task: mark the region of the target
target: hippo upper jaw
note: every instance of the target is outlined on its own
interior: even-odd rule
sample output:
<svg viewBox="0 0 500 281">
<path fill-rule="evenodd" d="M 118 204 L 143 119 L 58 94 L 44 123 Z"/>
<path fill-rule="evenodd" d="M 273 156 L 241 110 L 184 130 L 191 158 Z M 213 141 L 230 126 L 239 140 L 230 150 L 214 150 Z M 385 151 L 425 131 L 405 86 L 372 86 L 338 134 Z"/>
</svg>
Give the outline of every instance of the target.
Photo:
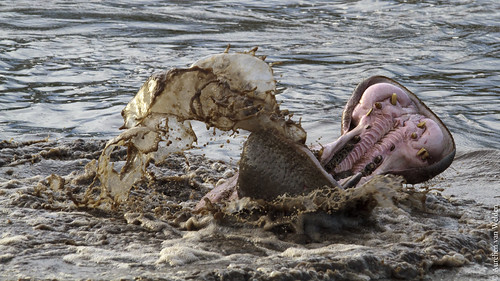
<svg viewBox="0 0 500 281">
<path fill-rule="evenodd" d="M 411 92 L 400 84 L 386 77 L 380 76 L 374 76 L 360 83 L 345 107 L 342 118 L 342 135 L 338 140 L 320 148 L 317 154 L 323 167 L 344 185 L 347 181 L 351 185 L 369 180 L 373 175 L 382 174 L 393 174 L 403 176 L 408 183 L 417 183 L 425 181 L 444 171 L 452 162 L 456 151 L 455 144 L 452 136 L 442 121 Z"/>
</svg>

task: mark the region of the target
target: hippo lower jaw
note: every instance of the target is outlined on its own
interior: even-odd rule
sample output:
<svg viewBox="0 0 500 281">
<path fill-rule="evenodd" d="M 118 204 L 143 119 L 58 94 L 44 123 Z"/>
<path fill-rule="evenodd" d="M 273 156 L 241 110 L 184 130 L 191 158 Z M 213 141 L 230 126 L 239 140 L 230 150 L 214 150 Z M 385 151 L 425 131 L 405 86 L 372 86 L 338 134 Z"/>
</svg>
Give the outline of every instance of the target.
<svg viewBox="0 0 500 281">
<path fill-rule="evenodd" d="M 238 184 L 238 196 L 271 200 L 286 193 L 292 195 L 307 193 L 313 189 L 325 186 L 340 186 L 328 172 L 322 167 L 320 163 L 309 149 L 303 145 L 294 142 L 284 137 L 274 130 L 262 130 L 251 134 L 248 138 L 244 145 L 240 161 Z"/>
</svg>

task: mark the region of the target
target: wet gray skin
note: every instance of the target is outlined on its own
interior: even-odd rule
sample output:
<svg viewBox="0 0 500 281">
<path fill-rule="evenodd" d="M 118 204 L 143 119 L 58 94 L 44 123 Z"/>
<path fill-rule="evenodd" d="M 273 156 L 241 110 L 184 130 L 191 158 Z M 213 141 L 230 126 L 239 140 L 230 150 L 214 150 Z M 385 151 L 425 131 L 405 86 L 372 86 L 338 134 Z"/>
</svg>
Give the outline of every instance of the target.
<svg viewBox="0 0 500 281">
<path fill-rule="evenodd" d="M 442 172 L 452 163 L 456 150 L 452 135 L 441 120 L 414 94 L 403 86 L 391 79 L 381 76 L 374 76 L 363 81 L 356 87 L 343 112 L 342 118 L 341 135 L 335 142 L 310 149 L 303 145 L 293 142 L 276 132 L 268 130 L 252 133 L 245 144 L 241 155 L 239 175 L 214 189 L 202 199 L 198 207 L 202 207 L 207 200 L 214 202 L 229 198 L 246 197 L 270 200 L 282 194 L 296 195 L 308 192 L 313 189 L 326 186 L 348 188 L 363 184 L 375 175 L 392 174 L 403 176 L 407 183 L 415 184 L 428 180 Z"/>
<path fill-rule="evenodd" d="M 283 137 L 274 130 L 266 130 L 252 133 L 245 143 L 240 160 L 238 184 L 238 195 L 241 197 L 247 197 L 271 200 L 285 193 L 296 195 L 295 194 L 307 193 L 313 189 L 325 186 L 339 186 L 330 174 L 324 169 L 316 158 L 308 148 L 304 145 L 295 143 Z"/>
</svg>

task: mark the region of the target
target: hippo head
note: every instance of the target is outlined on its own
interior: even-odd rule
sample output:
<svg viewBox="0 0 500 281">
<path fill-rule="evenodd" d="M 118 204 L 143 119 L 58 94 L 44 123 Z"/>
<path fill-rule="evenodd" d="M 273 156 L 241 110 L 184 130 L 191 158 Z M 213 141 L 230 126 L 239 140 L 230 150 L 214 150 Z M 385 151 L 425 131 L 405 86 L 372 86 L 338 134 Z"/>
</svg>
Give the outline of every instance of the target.
<svg viewBox="0 0 500 281">
<path fill-rule="evenodd" d="M 327 186 L 341 188 L 351 188 L 366 182 L 376 175 L 392 174 L 404 177 L 407 183 L 415 184 L 428 180 L 445 170 L 453 161 L 456 150 L 453 137 L 441 120 L 413 93 L 395 81 L 383 76 L 375 76 L 361 82 L 356 88 L 346 105 L 342 117 L 341 136 L 334 142 L 311 149 L 298 142 L 292 140 L 275 130 L 262 130 L 253 132 L 245 143 L 241 157 L 239 174 L 225 184 L 219 186 L 206 195 L 206 199 L 213 202 L 229 198 L 247 197 L 271 200 L 283 194 L 295 195 L 307 193 L 314 189 Z M 198 208 L 204 206 L 205 199 L 199 202 Z"/>
</svg>

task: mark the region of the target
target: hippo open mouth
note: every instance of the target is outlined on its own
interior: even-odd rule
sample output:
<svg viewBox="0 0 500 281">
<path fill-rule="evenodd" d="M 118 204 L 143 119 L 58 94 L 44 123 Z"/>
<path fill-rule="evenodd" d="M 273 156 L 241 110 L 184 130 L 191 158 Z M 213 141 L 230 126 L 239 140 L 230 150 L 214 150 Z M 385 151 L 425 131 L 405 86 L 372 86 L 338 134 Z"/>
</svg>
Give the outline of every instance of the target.
<svg viewBox="0 0 500 281">
<path fill-rule="evenodd" d="M 317 150 L 317 154 L 323 167 L 330 173 L 343 185 L 351 186 L 360 181 L 364 182 L 374 175 L 381 174 L 390 174 L 401 175 L 411 184 L 423 182 L 435 176 L 445 170 L 451 163 L 455 154 L 455 146 L 453 138 L 444 124 L 431 110 L 410 91 L 398 83 L 386 77 L 376 76 L 367 79 L 358 85 L 346 106 L 342 116 L 342 136 L 335 142 L 328 144 Z"/>
</svg>

